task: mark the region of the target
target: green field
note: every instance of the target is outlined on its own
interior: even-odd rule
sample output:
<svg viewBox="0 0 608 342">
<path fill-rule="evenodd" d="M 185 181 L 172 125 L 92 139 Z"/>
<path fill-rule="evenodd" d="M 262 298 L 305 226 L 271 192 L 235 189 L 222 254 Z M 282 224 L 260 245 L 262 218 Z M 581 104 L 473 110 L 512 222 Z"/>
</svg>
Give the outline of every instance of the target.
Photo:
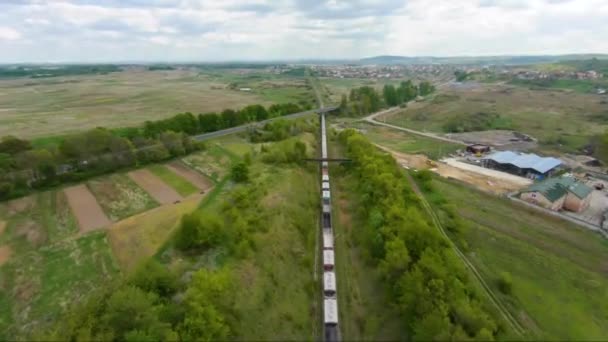
<svg viewBox="0 0 608 342">
<path fill-rule="evenodd" d="M 70 239 L 49 245 L 13 258 L 6 264 L 0 267 L 0 279 L 2 279 L 2 287 L 0 291 L 0 301 L 3 305 L 0 311 L 0 339 L 12 339 L 16 336 L 26 336 L 35 328 L 57 317 L 68 304 L 79 300 L 87 295 L 93 290 L 101 286 L 119 272 L 113 258 L 104 232 L 96 232 L 77 239 Z"/>
<path fill-rule="evenodd" d="M 138 125 L 147 120 L 154 120 L 168 117 L 181 112 L 203 113 L 228 109 L 238 109 L 250 104 L 269 105 L 276 102 L 290 102 L 314 105 L 314 93 L 307 87 L 305 78 L 286 75 L 276 75 L 266 70 L 232 69 L 201 70 L 196 67 L 182 70 L 160 71 L 132 70 L 101 75 L 65 76 L 41 79 L 31 79 L 25 78 L 0 80 L 0 136 L 11 135 L 26 138 L 44 137 L 77 132 L 87 128 L 102 127 L 112 128 Z M 240 91 L 244 87 L 250 87 L 252 91 Z"/>
<path fill-rule="evenodd" d="M 604 88 L 608 87 L 608 80 L 588 80 L 566 79 L 562 79 L 543 81 L 529 80 L 516 80 L 511 80 L 510 84 L 527 87 L 534 89 L 540 89 L 544 88 L 551 89 L 561 89 L 572 90 L 584 94 L 595 93 L 598 88 Z"/>
<path fill-rule="evenodd" d="M 130 178 L 123 174 L 113 174 L 111 175 L 94 179 L 87 183 L 88 187 L 94 195 L 104 211 L 112 221 L 118 221 L 125 218 L 158 206 L 158 203 L 146 192 L 134 183 Z"/>
<path fill-rule="evenodd" d="M 462 122 L 465 118 L 472 118 L 479 113 L 499 114 L 501 122 L 508 124 L 509 128 L 531 135 L 539 140 L 539 149 L 546 151 L 558 151 L 573 152 L 585 145 L 593 135 L 603 133 L 608 127 L 608 104 L 602 102 L 601 96 L 551 90 L 531 90 L 518 87 L 495 85 L 478 85 L 444 90 L 430 100 L 410 105 L 407 109 L 384 117 L 388 123 L 423 131 L 443 133 L 447 123 L 455 118 Z"/>
<path fill-rule="evenodd" d="M 388 148 L 397 152 L 412 154 L 423 154 L 434 160 L 440 159 L 464 147 L 461 145 L 453 144 L 404 132 L 389 128 L 362 122 L 357 122 L 348 125 L 352 127 L 359 129 L 374 143 Z"/>
<path fill-rule="evenodd" d="M 517 205 L 508 200 L 479 192 L 454 182 L 436 178 L 434 184 L 437 190 L 443 197 L 456 206 L 458 214 L 465 220 L 467 230 L 464 234 L 464 239 L 468 245 L 467 256 L 518 321 L 527 329 L 530 338 L 538 340 L 603 340 L 608 333 L 608 308 L 605 304 L 608 300 L 608 270 L 606 262 L 608 255 L 608 242 L 596 234 L 557 218 L 544 216 L 535 210 Z M 497 281 L 501 272 L 507 272 L 512 276 L 513 288 L 511 295 L 502 294 L 499 290 Z"/>
<path fill-rule="evenodd" d="M 146 168 L 150 171 L 157 176 L 167 184 L 173 188 L 182 196 L 187 196 L 195 193 L 199 190 L 195 186 L 163 165 L 153 165 Z"/>
<path fill-rule="evenodd" d="M 217 183 L 223 179 L 228 173 L 232 163 L 235 160 L 239 157 L 214 141 L 209 143 L 208 148 L 203 151 L 191 154 L 181 159 L 187 165 L 208 177 Z"/>
</svg>

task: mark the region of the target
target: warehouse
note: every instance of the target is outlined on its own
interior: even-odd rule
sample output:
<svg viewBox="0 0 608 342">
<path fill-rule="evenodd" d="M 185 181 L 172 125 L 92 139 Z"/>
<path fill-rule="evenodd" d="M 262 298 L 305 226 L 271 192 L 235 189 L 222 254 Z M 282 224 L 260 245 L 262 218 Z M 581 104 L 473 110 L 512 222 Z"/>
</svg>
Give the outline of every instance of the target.
<svg viewBox="0 0 608 342">
<path fill-rule="evenodd" d="M 552 210 L 557 211 L 563 209 L 579 213 L 588 208 L 591 197 L 592 189 L 574 178 L 569 176 L 551 178 L 540 182 L 533 185 L 527 189 L 521 192 L 521 199 Z"/>
<path fill-rule="evenodd" d="M 518 153 L 510 151 L 500 151 L 487 156 L 483 160 L 483 164 L 485 167 L 502 171 L 532 179 L 543 179 L 551 176 L 557 172 L 562 164 L 562 160 L 551 157 L 541 157 L 535 154 Z"/>
</svg>

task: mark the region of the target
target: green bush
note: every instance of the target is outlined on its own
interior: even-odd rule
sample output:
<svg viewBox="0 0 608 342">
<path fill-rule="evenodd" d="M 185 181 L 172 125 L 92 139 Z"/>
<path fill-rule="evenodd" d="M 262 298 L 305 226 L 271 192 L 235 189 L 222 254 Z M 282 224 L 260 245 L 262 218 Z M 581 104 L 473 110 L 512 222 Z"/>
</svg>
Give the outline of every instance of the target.
<svg viewBox="0 0 608 342">
<path fill-rule="evenodd" d="M 501 272 L 498 279 L 497 280 L 497 284 L 499 289 L 502 293 L 507 295 L 511 295 L 513 290 L 512 286 L 513 287 L 511 275 L 507 272 Z"/>
</svg>

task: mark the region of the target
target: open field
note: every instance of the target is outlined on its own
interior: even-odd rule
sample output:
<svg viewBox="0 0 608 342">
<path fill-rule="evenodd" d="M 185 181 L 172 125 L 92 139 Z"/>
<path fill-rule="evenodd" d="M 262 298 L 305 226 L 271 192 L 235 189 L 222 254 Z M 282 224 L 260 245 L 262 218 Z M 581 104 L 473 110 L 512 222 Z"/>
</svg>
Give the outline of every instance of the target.
<svg viewBox="0 0 608 342">
<path fill-rule="evenodd" d="M 199 173 L 191 169 L 182 163 L 178 161 L 173 162 L 165 165 L 168 169 L 177 175 L 181 177 L 196 187 L 200 191 L 204 192 L 213 186 L 213 182 Z"/>
<path fill-rule="evenodd" d="M 608 299 L 608 294 L 605 290 L 608 284 L 608 243 L 598 235 L 556 218 L 543 215 L 536 211 L 513 203 L 508 200 L 479 192 L 452 181 L 435 178 L 434 184 L 438 192 L 454 205 L 459 215 L 464 219 L 467 229 L 463 236 L 468 245 L 467 256 L 513 314 L 536 340 L 602 340 L 608 333 L 608 309 L 604 304 Z M 502 271 L 511 274 L 513 285 L 512 295 L 501 294 L 497 281 Z"/>
<path fill-rule="evenodd" d="M 85 233 L 95 229 L 101 228 L 110 224 L 111 222 L 89 189 L 83 184 L 63 189 L 68 201 L 68 202 L 78 222 L 81 232 Z"/>
<path fill-rule="evenodd" d="M 141 262 L 154 255 L 159 249 L 175 231 L 181 218 L 181 216 L 194 210 L 200 202 L 202 195 L 192 196 L 177 204 L 167 204 L 149 211 L 128 218 L 116 223 L 108 228 L 108 232 L 109 242 L 118 263 L 123 271 L 130 271 L 137 267 Z"/>
<path fill-rule="evenodd" d="M 423 154 L 432 159 L 437 160 L 458 150 L 463 148 L 463 146 L 445 142 L 441 142 L 433 139 L 411 134 L 386 127 L 379 126 L 362 122 L 355 122 L 346 125 L 350 127 L 356 128 L 362 131 L 373 143 L 387 147 L 398 152 L 413 154 Z"/>
<path fill-rule="evenodd" d="M 106 127 L 121 127 L 137 125 L 145 121 L 168 117 L 180 112 L 200 113 L 240 108 L 250 104 L 268 105 L 277 102 L 314 102 L 314 94 L 305 87 L 305 78 L 283 75 L 274 75 L 262 70 L 257 70 L 254 78 L 249 78 L 247 69 L 240 73 L 236 70 L 219 70 L 207 71 L 193 68 L 188 70 L 156 71 L 132 70 L 101 75 L 92 75 L 57 77 L 45 79 L 28 79 L 0 80 L 0 136 L 11 134 L 20 137 L 28 138 L 64 134 L 101 126 Z M 245 87 L 251 87 L 252 91 L 240 91 L 241 84 Z M 235 82 L 237 87 L 231 86 Z"/>
<path fill-rule="evenodd" d="M 159 204 L 147 194 L 144 190 L 139 187 L 129 178 L 123 174 L 113 174 L 111 175 L 94 179 L 87 183 L 88 187 L 93 194 L 104 211 L 112 221 L 118 221 L 122 219 L 152 208 Z"/>
<path fill-rule="evenodd" d="M 174 172 L 165 165 L 153 165 L 146 168 L 165 183 L 174 189 L 182 196 L 187 196 L 197 192 L 197 188 L 190 182 Z"/>
<path fill-rule="evenodd" d="M 439 93 L 432 99 L 410 105 L 407 109 L 387 115 L 380 119 L 392 124 L 423 131 L 444 132 L 446 124 L 455 119 L 458 123 L 464 118 L 470 118 L 479 113 L 497 114 L 501 116 L 491 124 L 499 126 L 487 128 L 508 128 L 528 134 L 538 139 L 541 150 L 549 152 L 556 151 L 573 152 L 585 145 L 592 135 L 602 133 L 608 128 L 608 103 L 602 104 L 599 96 L 552 90 L 531 90 L 519 87 L 499 85 L 484 85 L 478 84 L 474 87 L 452 87 Z"/>
<path fill-rule="evenodd" d="M 54 318 L 71 303 L 76 302 L 83 298 L 117 274 L 118 270 L 113 258 L 104 232 L 95 232 L 77 239 L 69 239 L 43 247 L 38 250 L 16 256 L 0 268 L 0 302 L 2 306 L 0 313 L 0 339 L 14 339 L 16 335 L 27 336 L 34 328 Z"/>
<path fill-rule="evenodd" d="M 174 203 L 181 200 L 183 198 L 174 189 L 165 183 L 151 172 L 145 169 L 141 169 L 139 170 L 128 172 L 130 178 L 153 197 L 158 203 L 163 204 Z"/>
<path fill-rule="evenodd" d="M 211 144 L 206 150 L 189 155 L 181 159 L 186 165 L 194 169 L 208 177 L 215 182 L 218 182 L 228 174 L 233 158 L 224 148 L 216 144 Z"/>
</svg>

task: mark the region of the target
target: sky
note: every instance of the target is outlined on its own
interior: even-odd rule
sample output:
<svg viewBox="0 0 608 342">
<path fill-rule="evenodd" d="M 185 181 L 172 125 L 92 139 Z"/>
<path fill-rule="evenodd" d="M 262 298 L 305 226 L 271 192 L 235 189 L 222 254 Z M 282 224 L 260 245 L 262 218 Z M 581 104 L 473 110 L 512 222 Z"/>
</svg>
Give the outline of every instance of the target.
<svg viewBox="0 0 608 342">
<path fill-rule="evenodd" d="M 584 53 L 608 53 L 608 0 L 295 0 L 0 0 L 0 63 L 41 62 L 113 62 L 240 61 L 322 59 L 352 59 L 382 55 L 429 56 L 526 55 Z"/>
</svg>

